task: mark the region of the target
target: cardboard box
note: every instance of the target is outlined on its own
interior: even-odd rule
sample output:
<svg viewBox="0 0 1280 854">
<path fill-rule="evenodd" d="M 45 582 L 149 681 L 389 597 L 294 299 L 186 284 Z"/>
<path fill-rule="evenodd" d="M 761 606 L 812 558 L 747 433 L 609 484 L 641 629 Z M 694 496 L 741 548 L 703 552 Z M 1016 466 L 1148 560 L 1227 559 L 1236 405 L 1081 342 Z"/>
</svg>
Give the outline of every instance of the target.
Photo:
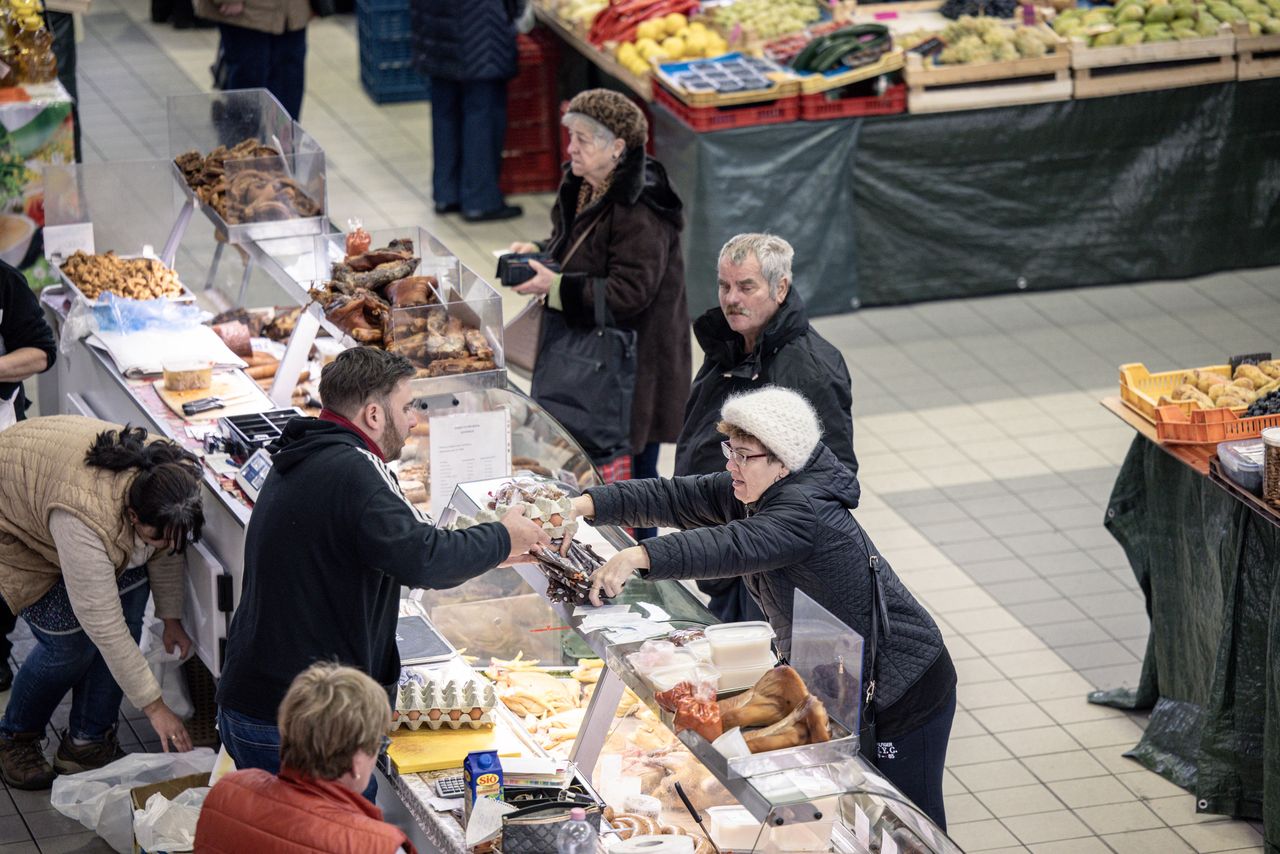
<svg viewBox="0 0 1280 854">
<path fill-rule="evenodd" d="M 131 797 L 132 807 L 135 811 L 144 809 L 147 801 L 153 794 L 160 793 L 167 799 L 171 800 L 185 790 L 209 785 L 209 773 L 190 775 L 137 787 L 131 789 Z M 135 838 L 133 846 L 134 854 L 143 854 Z"/>
</svg>

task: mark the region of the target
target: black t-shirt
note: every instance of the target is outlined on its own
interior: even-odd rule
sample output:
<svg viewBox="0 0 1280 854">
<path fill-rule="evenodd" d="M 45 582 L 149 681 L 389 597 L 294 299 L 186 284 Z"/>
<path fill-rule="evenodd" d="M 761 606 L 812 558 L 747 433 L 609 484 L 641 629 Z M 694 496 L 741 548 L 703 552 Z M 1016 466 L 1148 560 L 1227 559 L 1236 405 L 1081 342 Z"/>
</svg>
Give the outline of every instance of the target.
<svg viewBox="0 0 1280 854">
<path fill-rule="evenodd" d="M 52 331 L 35 296 L 22 273 L 7 263 L 0 261 L 0 356 L 27 347 L 42 350 L 47 356 L 48 362 L 45 370 L 53 366 L 56 356 L 56 342 Z M 18 419 L 23 419 L 27 403 L 21 382 L 0 382 L 0 398 L 14 401 Z M 19 396 L 14 399 L 15 390 Z"/>
</svg>

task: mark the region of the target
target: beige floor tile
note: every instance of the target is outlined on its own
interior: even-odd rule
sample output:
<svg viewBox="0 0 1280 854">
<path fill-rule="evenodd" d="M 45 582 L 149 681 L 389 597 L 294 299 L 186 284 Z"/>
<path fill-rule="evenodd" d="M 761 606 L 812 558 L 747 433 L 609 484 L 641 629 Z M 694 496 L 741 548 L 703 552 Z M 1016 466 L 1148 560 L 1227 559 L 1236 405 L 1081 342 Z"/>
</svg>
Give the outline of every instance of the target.
<svg viewBox="0 0 1280 854">
<path fill-rule="evenodd" d="M 1063 805 L 1046 786 L 1039 783 L 1032 785 L 990 790 L 978 793 L 977 797 L 996 817 L 1001 818 L 1062 810 Z"/>
<path fill-rule="evenodd" d="M 974 793 L 999 788 L 1033 784 L 1037 782 L 1035 777 L 1015 759 L 994 762 L 975 764 L 948 769 L 969 791 Z"/>
<path fill-rule="evenodd" d="M 935 609 L 944 614 L 952 614 L 956 612 L 985 608 L 999 607 L 997 602 L 981 588 L 975 584 L 967 587 L 960 587 L 924 596 L 930 608 Z"/>
<path fill-rule="evenodd" d="M 1100 840 L 1094 837 L 1086 837 L 1077 839 L 1040 843 L 1029 846 L 1031 854 L 1114 854 L 1113 850 Z"/>
<path fill-rule="evenodd" d="M 1086 748 L 1096 748 L 1120 745 L 1128 748 L 1137 744 L 1143 733 L 1142 729 L 1126 717 L 1118 717 L 1107 720 L 1065 725 L 1065 729 Z"/>
<path fill-rule="evenodd" d="M 1216 814 L 1196 812 L 1196 796 L 1185 792 L 1180 795 L 1168 797 L 1159 797 L 1147 800 L 1147 805 L 1167 824 L 1173 827 L 1190 824 L 1197 824 L 1227 821 L 1228 817 Z"/>
<path fill-rule="evenodd" d="M 1110 719 L 1116 716 L 1116 710 L 1111 708 L 1090 703 L 1086 700 L 1083 693 L 1078 696 L 1039 701 L 1041 708 L 1046 712 L 1059 724 L 1079 723 L 1089 721 Z"/>
<path fill-rule="evenodd" d="M 1175 832 L 1193 847 L 1198 852 L 1218 852 L 1263 845 L 1262 835 L 1247 823 L 1240 821 L 1188 825 L 1175 828 Z"/>
<path fill-rule="evenodd" d="M 972 684 L 993 681 L 1001 681 L 1005 679 L 1003 674 L 984 658 L 972 658 L 964 660 L 957 659 L 952 655 L 957 672 L 958 682 L 962 684 Z"/>
<path fill-rule="evenodd" d="M 1076 814 L 1098 834 L 1121 833 L 1165 826 L 1163 821 L 1142 803 L 1130 802 L 1129 803 L 1109 804 L 1080 808 L 1075 810 Z"/>
<path fill-rule="evenodd" d="M 1021 624 L 1003 607 L 998 607 L 976 609 L 948 615 L 948 620 L 955 629 L 963 635 L 967 636 L 973 633 L 1022 628 Z"/>
<path fill-rule="evenodd" d="M 1190 794 L 1186 790 L 1156 773 L 1148 770 L 1141 770 L 1130 773 L 1116 775 L 1117 779 L 1132 791 L 1135 795 L 1144 800 Z"/>
<path fill-rule="evenodd" d="M 913 591 L 923 592 L 963 587 L 973 583 L 968 575 L 954 566 L 940 564 L 948 563 L 946 557 L 934 547 L 926 550 L 914 550 L 918 552 L 930 552 L 936 556 L 935 560 L 927 564 L 921 560 L 922 555 L 914 557 L 914 561 L 908 561 L 912 556 L 904 557 L 899 553 L 894 553 L 894 567 L 907 581 Z M 918 569 L 900 570 L 899 566 L 906 567 L 922 567 Z"/>
<path fill-rule="evenodd" d="M 962 738 L 952 737 L 947 747 L 946 763 L 948 767 L 955 767 L 1011 759 L 1011 754 L 994 736 L 985 734 Z"/>
<path fill-rule="evenodd" d="M 1034 775 L 1044 782 L 1102 776 L 1108 773 L 1106 768 L 1087 752 L 1075 751 L 1028 757 L 1021 761 Z"/>
<path fill-rule="evenodd" d="M 1145 770 L 1143 765 L 1136 760 L 1122 755 L 1131 745 L 1123 745 L 1089 749 L 1089 754 L 1110 772 L 1116 776 L 1141 770 Z"/>
<path fill-rule="evenodd" d="M 1073 669 L 1053 651 L 1046 649 L 1045 650 L 1025 652 L 990 657 L 991 662 L 1007 676 L 1013 678 L 1035 676 L 1065 672 L 1069 672 Z"/>
<path fill-rule="evenodd" d="M 986 735 L 986 731 L 969 712 L 958 709 L 953 720 L 951 732 L 951 739 L 962 738 L 977 735 Z"/>
<path fill-rule="evenodd" d="M 1049 784 L 1049 788 L 1070 808 L 1075 809 L 1083 807 L 1117 803 L 1129 803 L 1135 800 L 1133 793 L 1116 779 L 1110 776 L 1058 781 Z"/>
<path fill-rule="evenodd" d="M 948 769 L 944 769 L 943 780 L 943 794 L 948 797 L 958 794 L 967 794 L 971 792 L 968 787 Z"/>
<path fill-rule="evenodd" d="M 1002 847 L 1016 846 L 1020 841 L 999 821 L 995 819 L 961 823 L 948 823 L 948 834 L 965 852 L 986 851 Z"/>
<path fill-rule="evenodd" d="M 997 737 L 1015 757 L 1028 757 L 1051 753 L 1081 750 L 1081 746 L 1065 730 L 1057 725 L 1023 730 L 1018 730 L 998 733 Z"/>
<path fill-rule="evenodd" d="M 1034 703 L 1026 702 L 989 708 L 975 709 L 973 713 L 980 723 L 993 733 L 1030 729 L 1052 725 L 1052 719 Z"/>
<path fill-rule="evenodd" d="M 923 473 L 925 479 L 931 486 L 942 487 L 957 486 L 962 484 L 988 481 L 991 477 L 986 470 L 977 464 L 969 463 L 958 463 L 951 465 L 931 467 Z"/>
<path fill-rule="evenodd" d="M 988 656 L 1041 650 L 1045 648 L 1043 641 L 1028 629 L 1021 627 L 1007 629 L 975 632 L 964 635 L 979 651 Z"/>
<path fill-rule="evenodd" d="M 997 681 L 969 684 L 959 684 L 957 688 L 958 703 L 960 707 L 973 712 L 979 709 L 1028 703 L 1028 700 L 1010 680 Z"/>
<path fill-rule="evenodd" d="M 954 663 L 963 661 L 980 660 L 982 655 L 968 640 L 953 633 L 944 632 L 946 645 Z M 934 615 L 941 627 L 941 619 L 938 615 Z"/>
<path fill-rule="evenodd" d="M 1094 688 L 1092 684 L 1074 672 L 1064 672 L 1045 675 L 1021 677 L 1013 680 L 1028 697 L 1038 702 L 1058 699 L 1083 697 Z"/>
<path fill-rule="evenodd" d="M 993 817 L 991 813 L 976 796 L 969 794 L 947 796 L 944 801 L 947 822 L 950 825 L 990 819 Z"/>
<path fill-rule="evenodd" d="M 1010 817 L 1002 820 L 1006 826 L 1022 842 L 1029 845 L 1037 843 L 1073 839 L 1092 836 L 1091 831 L 1078 817 L 1068 810 L 1057 811 Z"/>
<path fill-rule="evenodd" d="M 1190 854 L 1194 850 L 1172 830 L 1168 828 L 1157 828 L 1125 833 L 1103 835 L 1102 839 L 1116 851 L 1125 854 Z"/>
</svg>

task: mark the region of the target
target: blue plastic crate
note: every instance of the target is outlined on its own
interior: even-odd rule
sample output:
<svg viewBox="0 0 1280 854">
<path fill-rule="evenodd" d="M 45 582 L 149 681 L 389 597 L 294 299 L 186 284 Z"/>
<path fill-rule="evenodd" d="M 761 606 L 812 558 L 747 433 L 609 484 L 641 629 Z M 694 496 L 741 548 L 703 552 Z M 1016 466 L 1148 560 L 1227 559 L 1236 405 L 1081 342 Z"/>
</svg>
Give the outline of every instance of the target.
<svg viewBox="0 0 1280 854">
<path fill-rule="evenodd" d="M 359 36 L 362 40 L 368 38 L 378 40 L 392 38 L 409 38 L 412 32 L 409 5 L 403 2 L 396 3 L 370 4 L 362 0 L 357 5 L 357 20 Z M 392 8 L 371 8 L 379 5 Z"/>
<path fill-rule="evenodd" d="M 429 100 L 429 83 L 414 68 L 410 61 L 388 62 L 369 59 L 362 55 L 360 64 L 361 68 L 361 82 L 366 92 L 375 103 L 390 103 Z"/>
<path fill-rule="evenodd" d="M 414 43 L 412 39 L 407 37 L 393 39 L 389 38 L 379 40 L 367 39 L 362 36 L 359 41 L 359 51 L 362 62 L 366 57 L 371 61 L 379 63 L 399 63 L 408 62 L 413 59 Z"/>
</svg>

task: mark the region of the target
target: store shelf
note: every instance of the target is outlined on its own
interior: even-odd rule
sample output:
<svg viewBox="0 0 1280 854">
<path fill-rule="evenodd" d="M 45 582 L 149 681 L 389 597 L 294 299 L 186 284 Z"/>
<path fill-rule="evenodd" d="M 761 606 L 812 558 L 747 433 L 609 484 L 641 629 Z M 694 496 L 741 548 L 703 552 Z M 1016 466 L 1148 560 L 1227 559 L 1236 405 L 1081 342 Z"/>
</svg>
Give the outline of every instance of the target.
<svg viewBox="0 0 1280 854">
<path fill-rule="evenodd" d="M 612 56 L 597 49 L 564 24 L 553 12 L 543 8 L 540 4 L 534 3 L 534 12 L 537 19 L 566 43 L 603 71 L 620 82 L 645 101 L 652 101 L 652 85 L 649 77 L 635 75 L 620 64 Z"/>
</svg>

